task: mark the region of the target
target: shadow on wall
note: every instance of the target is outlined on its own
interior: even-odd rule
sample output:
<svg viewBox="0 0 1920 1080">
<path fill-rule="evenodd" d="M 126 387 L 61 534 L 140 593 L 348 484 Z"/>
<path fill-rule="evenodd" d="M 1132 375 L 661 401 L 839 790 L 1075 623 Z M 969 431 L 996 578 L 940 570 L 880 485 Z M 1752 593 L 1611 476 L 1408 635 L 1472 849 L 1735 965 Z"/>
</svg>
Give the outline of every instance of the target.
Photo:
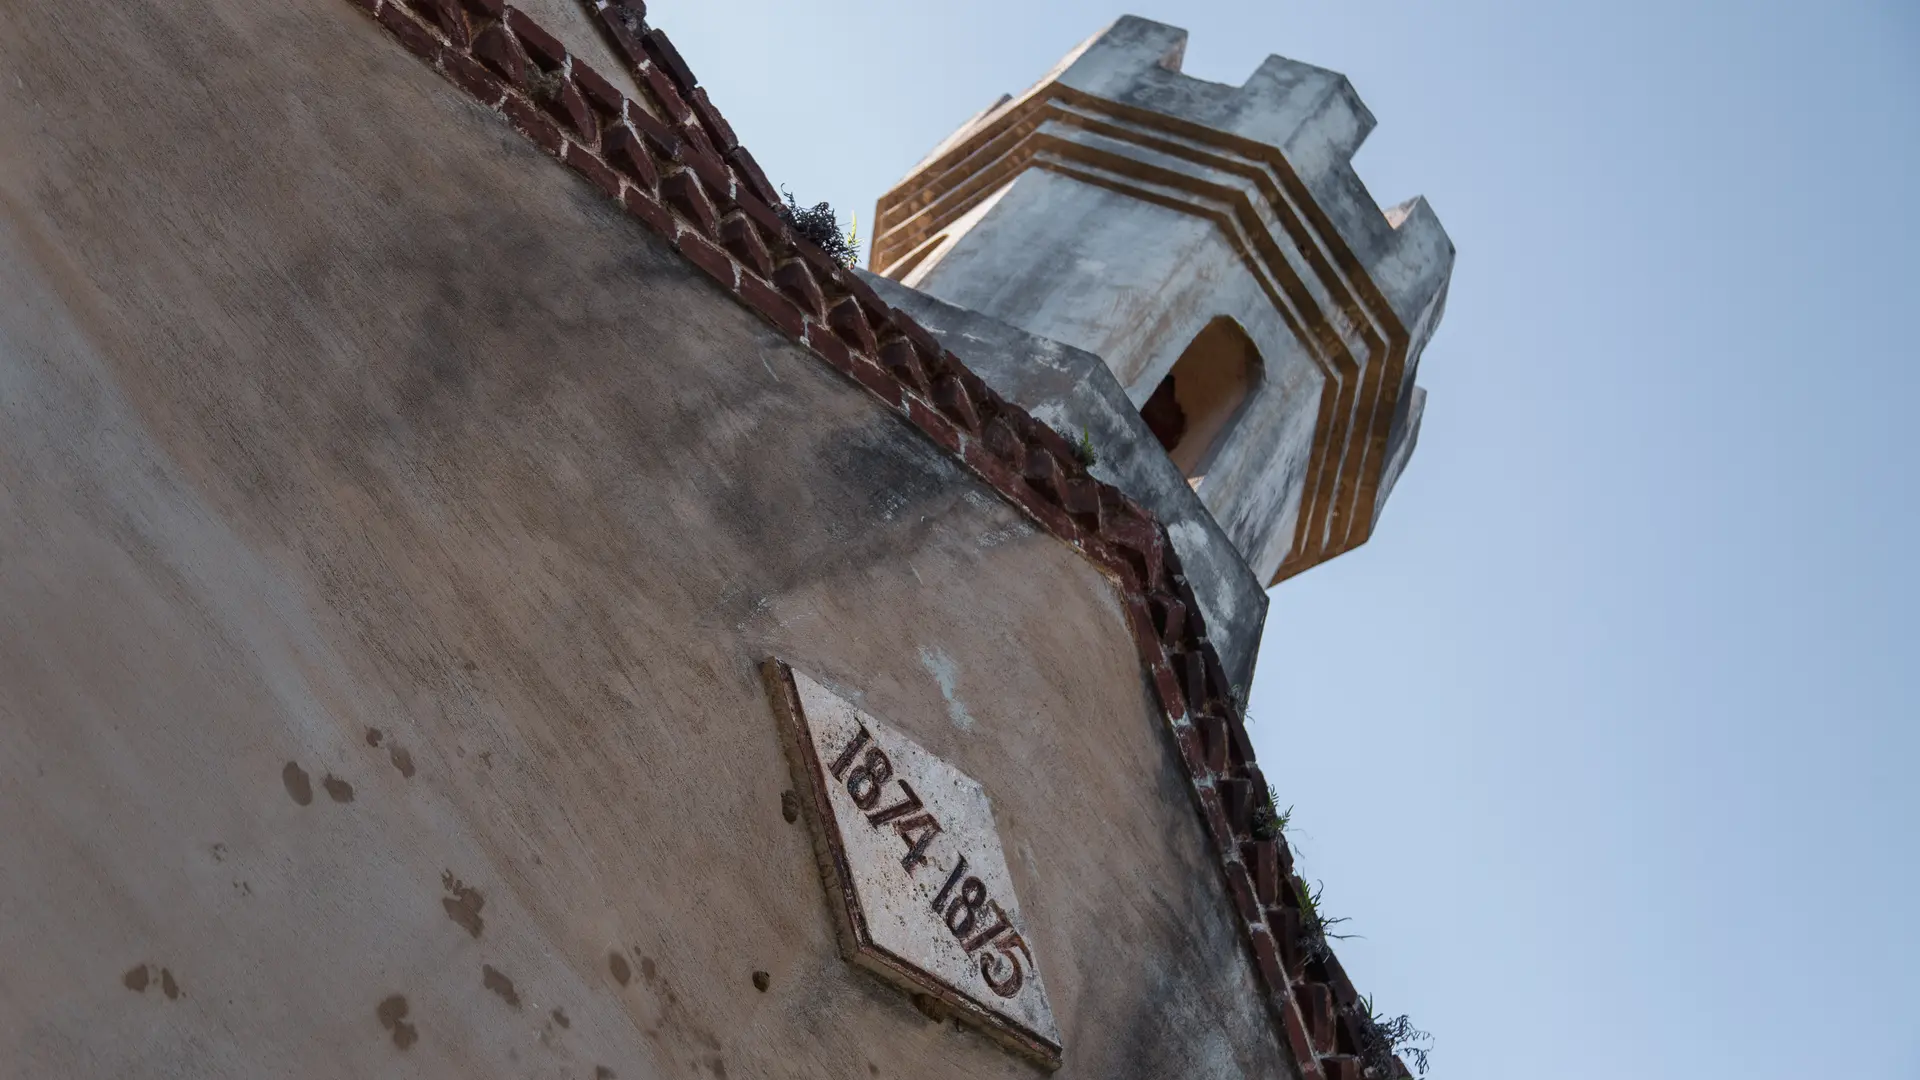
<svg viewBox="0 0 1920 1080">
<path fill-rule="evenodd" d="M 1207 469 L 1239 419 L 1254 387 L 1260 382 L 1263 366 L 1257 347 L 1236 319 L 1219 315 L 1202 328 L 1141 408 L 1142 418 L 1193 488 L 1198 491 Z"/>
</svg>

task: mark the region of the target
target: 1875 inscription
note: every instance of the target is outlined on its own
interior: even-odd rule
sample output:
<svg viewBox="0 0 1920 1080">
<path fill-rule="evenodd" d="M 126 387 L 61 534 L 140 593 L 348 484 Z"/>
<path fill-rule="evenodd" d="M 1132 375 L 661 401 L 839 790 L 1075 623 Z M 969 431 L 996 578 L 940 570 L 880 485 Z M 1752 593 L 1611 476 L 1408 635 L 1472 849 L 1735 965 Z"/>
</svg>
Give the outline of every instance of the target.
<svg viewBox="0 0 1920 1080">
<path fill-rule="evenodd" d="M 825 877 L 837 903 L 843 950 L 851 960 L 915 993 L 935 996 L 957 1015 L 1051 1068 L 1060 1062 L 1059 1036 L 1022 923 L 989 801 L 982 787 L 899 732 L 857 709 L 803 673 L 771 660 L 767 672 L 816 840 Z"/>
</svg>

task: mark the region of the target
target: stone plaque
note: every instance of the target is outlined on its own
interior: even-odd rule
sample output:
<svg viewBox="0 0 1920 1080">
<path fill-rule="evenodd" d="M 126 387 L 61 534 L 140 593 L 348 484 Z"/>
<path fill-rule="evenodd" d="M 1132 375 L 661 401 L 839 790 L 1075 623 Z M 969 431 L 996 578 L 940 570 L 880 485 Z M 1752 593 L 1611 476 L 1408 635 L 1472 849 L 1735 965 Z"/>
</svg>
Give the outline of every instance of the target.
<svg viewBox="0 0 1920 1080">
<path fill-rule="evenodd" d="M 846 958 L 917 995 L 925 995 L 949 1012 L 1051 1068 L 1060 1065 L 1060 1038 L 1007 868 L 988 796 L 980 785 L 897 730 L 862 712 L 798 670 L 772 659 L 766 669 L 802 802 L 812 827 Z"/>
</svg>

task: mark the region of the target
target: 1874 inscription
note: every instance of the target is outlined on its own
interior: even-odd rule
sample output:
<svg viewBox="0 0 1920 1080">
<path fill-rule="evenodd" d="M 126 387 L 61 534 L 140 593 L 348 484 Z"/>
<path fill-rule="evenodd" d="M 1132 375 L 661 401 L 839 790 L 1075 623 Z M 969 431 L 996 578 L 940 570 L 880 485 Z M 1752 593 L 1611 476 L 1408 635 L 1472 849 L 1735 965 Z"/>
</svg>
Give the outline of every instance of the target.
<svg viewBox="0 0 1920 1080">
<path fill-rule="evenodd" d="M 804 674 L 771 660 L 767 671 L 829 889 L 835 898 L 843 948 L 849 959 L 914 993 L 935 997 L 957 1016 L 1050 1067 L 1060 1062 L 1060 1039 L 1022 921 L 988 798 L 981 786 L 898 731 L 866 714 Z"/>
</svg>

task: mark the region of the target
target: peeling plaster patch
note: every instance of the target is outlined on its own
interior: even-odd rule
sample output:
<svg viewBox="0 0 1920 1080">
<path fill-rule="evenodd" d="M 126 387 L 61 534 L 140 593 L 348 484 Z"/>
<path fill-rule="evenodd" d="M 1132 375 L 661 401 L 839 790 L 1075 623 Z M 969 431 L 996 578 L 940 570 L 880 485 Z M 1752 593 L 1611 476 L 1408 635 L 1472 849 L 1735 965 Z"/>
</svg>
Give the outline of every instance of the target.
<svg viewBox="0 0 1920 1080">
<path fill-rule="evenodd" d="M 1029 407 L 1030 414 L 1056 430 L 1064 434 L 1070 428 L 1076 435 L 1079 429 L 1077 425 L 1072 425 L 1066 409 L 1058 403 L 1049 402 Z"/>
<path fill-rule="evenodd" d="M 1016 525 L 1007 528 L 986 533 L 981 535 L 977 542 L 977 546 L 983 550 L 994 548 L 1005 542 L 1028 535 L 1031 530 L 1022 526 Z"/>
<path fill-rule="evenodd" d="M 949 717 L 956 727 L 963 731 L 972 731 L 976 721 L 956 694 L 957 664 L 942 650 L 923 646 L 918 650 L 921 662 L 935 679 L 947 704 Z"/>
</svg>

